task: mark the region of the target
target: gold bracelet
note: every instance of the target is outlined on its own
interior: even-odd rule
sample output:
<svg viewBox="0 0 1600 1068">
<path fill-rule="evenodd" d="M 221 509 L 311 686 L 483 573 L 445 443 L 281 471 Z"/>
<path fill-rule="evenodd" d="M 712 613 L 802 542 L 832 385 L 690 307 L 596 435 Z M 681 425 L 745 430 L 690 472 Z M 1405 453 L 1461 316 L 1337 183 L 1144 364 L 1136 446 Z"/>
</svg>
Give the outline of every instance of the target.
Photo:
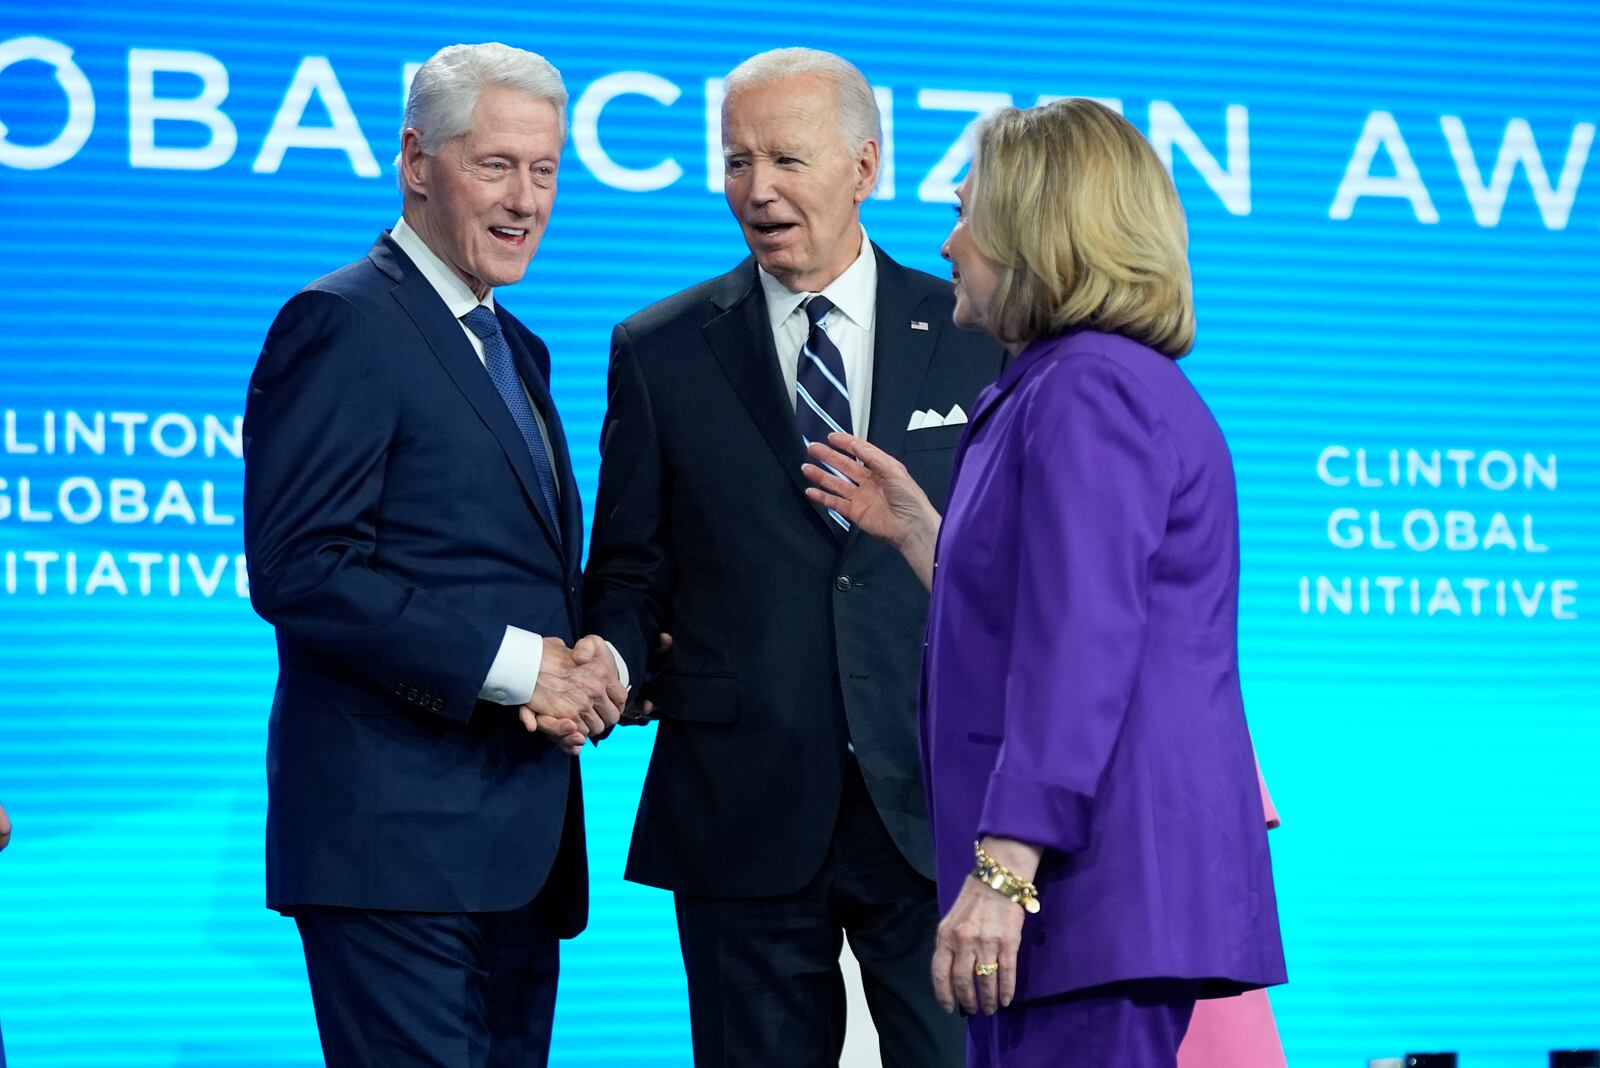
<svg viewBox="0 0 1600 1068">
<path fill-rule="evenodd" d="M 979 842 L 975 841 L 976 867 L 972 875 L 988 887 L 1004 896 L 1030 914 L 1037 914 L 1040 910 L 1037 887 L 1031 882 L 1018 878 L 1011 871 L 987 854 Z"/>
</svg>

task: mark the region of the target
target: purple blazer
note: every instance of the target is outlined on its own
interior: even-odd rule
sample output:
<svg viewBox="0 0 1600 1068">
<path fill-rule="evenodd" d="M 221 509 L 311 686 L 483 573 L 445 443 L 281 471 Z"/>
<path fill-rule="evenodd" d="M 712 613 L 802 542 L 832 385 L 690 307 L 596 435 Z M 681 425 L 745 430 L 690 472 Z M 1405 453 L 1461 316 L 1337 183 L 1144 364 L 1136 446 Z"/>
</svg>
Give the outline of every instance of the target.
<svg viewBox="0 0 1600 1068">
<path fill-rule="evenodd" d="M 1230 454 L 1213 416 L 1173 360 L 1121 336 L 1083 331 L 1030 344 L 979 398 L 958 449 L 948 510 L 939 539 L 924 661 L 920 729 L 942 910 L 948 910 L 973 864 L 973 839 L 985 834 L 1017 838 L 1046 848 L 1037 879 L 1043 911 L 1024 922 L 1019 965 L 1019 1001 L 1117 981 L 1161 977 L 1203 979 L 1208 997 L 1286 981 L 1259 787 L 1241 699 L 1236 642 L 1238 563 L 1237 507 Z"/>
</svg>

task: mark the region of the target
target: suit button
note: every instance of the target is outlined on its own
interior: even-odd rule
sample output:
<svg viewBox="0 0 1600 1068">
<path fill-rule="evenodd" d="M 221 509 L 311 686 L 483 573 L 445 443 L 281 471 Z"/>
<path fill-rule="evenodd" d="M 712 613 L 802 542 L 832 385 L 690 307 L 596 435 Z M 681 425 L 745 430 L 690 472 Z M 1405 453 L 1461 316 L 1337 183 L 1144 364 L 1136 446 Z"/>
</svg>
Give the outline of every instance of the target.
<svg viewBox="0 0 1600 1068">
<path fill-rule="evenodd" d="M 395 695 L 403 697 L 407 686 L 402 682 L 396 684 L 394 691 Z"/>
<path fill-rule="evenodd" d="M 415 688 L 410 688 L 405 695 L 406 700 L 413 702 L 415 702 L 418 696 L 418 690 Z"/>
<path fill-rule="evenodd" d="M 439 712 L 444 706 L 444 702 L 442 698 L 434 698 L 430 706 L 432 711 Z"/>
<path fill-rule="evenodd" d="M 853 584 L 851 578 L 847 575 L 841 575 L 836 578 L 835 585 L 836 589 L 841 592 L 846 592 L 850 590 Z"/>
</svg>

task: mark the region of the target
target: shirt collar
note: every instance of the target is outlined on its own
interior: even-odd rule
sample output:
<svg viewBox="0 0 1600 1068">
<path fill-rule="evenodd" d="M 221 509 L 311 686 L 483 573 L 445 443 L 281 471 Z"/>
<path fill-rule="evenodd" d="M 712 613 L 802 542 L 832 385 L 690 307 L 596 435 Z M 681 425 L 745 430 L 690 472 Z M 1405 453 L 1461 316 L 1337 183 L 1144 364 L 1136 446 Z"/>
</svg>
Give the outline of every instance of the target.
<svg viewBox="0 0 1600 1068">
<path fill-rule="evenodd" d="M 494 309 L 492 288 L 482 301 L 478 300 L 470 288 L 423 240 L 402 217 L 390 231 L 390 236 L 409 258 L 439 295 L 455 318 L 460 319 L 479 305 Z"/>
<path fill-rule="evenodd" d="M 863 226 L 861 230 L 861 249 L 855 261 L 830 284 L 822 292 L 841 312 L 860 328 L 869 332 L 873 330 L 877 284 L 877 264 L 870 239 Z M 763 290 L 772 327 L 775 333 L 782 323 L 813 294 L 790 290 L 758 265 L 758 274 Z"/>
</svg>

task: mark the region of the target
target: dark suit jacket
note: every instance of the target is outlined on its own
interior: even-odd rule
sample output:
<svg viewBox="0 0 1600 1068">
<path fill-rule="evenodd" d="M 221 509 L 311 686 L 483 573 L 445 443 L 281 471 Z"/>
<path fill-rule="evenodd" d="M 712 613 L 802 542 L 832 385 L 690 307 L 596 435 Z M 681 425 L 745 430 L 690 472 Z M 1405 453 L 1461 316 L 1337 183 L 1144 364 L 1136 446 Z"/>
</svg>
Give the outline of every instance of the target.
<svg viewBox="0 0 1600 1068">
<path fill-rule="evenodd" d="M 613 641 L 639 679 L 663 629 L 676 643 L 648 688 L 662 716 L 634 830 L 628 879 L 699 895 L 768 896 L 797 891 L 820 869 L 838 813 L 849 740 L 877 810 L 907 861 L 931 878 L 931 848 L 916 746 L 916 694 L 927 596 L 898 552 L 861 532 L 844 533 L 804 497 L 804 457 L 753 260 L 641 312 L 616 327 L 586 597 L 585 628 Z M 970 405 L 1000 369 L 1002 352 L 990 339 L 952 327 L 949 283 L 900 266 L 877 249 L 878 283 L 870 439 L 903 460 L 936 505 L 943 506 L 959 425 L 907 432 L 914 411 Z"/>
<path fill-rule="evenodd" d="M 544 344 L 501 307 L 497 314 L 531 395 L 547 424 L 561 495 L 562 547 L 554 539 L 525 442 L 457 321 L 421 273 L 387 236 L 381 236 L 367 257 L 311 284 L 286 304 L 271 327 L 250 386 L 245 422 L 245 530 L 253 605 L 276 628 L 280 671 L 268 733 L 267 903 L 283 911 L 307 904 L 424 911 L 501 910 L 529 903 L 553 871 L 564 932 L 582 929 L 587 893 L 580 790 L 575 761 L 541 736 L 527 734 L 511 709 L 476 700 L 508 623 L 571 642 L 579 623 L 581 515 L 561 423 L 548 393 L 549 357 Z"/>
</svg>

